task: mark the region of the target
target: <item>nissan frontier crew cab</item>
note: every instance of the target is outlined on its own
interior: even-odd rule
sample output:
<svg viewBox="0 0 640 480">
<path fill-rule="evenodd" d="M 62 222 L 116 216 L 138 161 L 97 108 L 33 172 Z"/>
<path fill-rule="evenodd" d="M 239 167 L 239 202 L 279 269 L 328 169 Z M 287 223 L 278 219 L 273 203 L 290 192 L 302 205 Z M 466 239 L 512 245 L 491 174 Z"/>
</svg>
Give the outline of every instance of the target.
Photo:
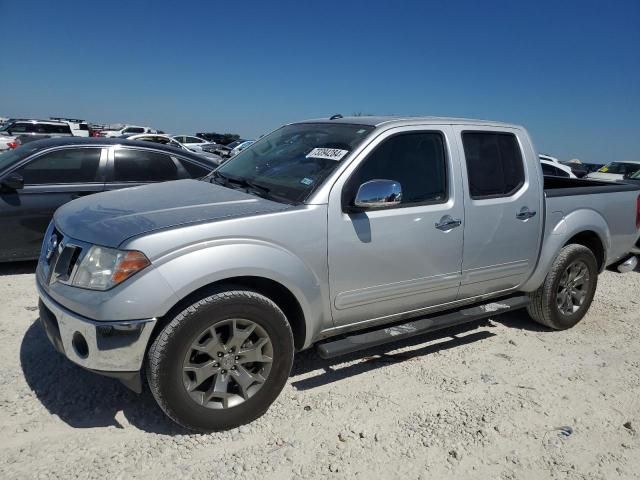
<svg viewBox="0 0 640 480">
<path fill-rule="evenodd" d="M 627 256 L 640 233 L 640 202 L 638 186 L 577 179 L 544 178 L 534 145 L 523 127 L 495 122 L 443 118 L 335 117 L 286 125 L 261 139 L 203 179 L 168 182 L 97 194 L 72 201 L 57 211 L 45 237 L 37 270 L 41 322 L 56 349 L 78 365 L 122 380 L 128 387 L 141 392 L 143 372 L 158 404 L 170 418 L 187 428 L 202 431 L 225 429 L 249 422 L 263 414 L 283 389 L 292 366 L 294 352 L 314 346 L 326 358 L 526 307 L 532 319 L 552 329 L 569 329 L 584 317 L 594 297 L 599 273 L 609 265 L 624 271 L 635 268 L 636 258 Z"/>
</svg>

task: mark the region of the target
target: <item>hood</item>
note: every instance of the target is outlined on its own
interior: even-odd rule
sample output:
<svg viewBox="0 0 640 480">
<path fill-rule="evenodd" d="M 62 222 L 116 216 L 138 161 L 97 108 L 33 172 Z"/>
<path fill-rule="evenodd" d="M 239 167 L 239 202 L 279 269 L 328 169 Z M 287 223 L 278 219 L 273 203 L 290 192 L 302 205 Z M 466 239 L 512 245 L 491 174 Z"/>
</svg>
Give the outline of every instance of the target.
<svg viewBox="0 0 640 480">
<path fill-rule="evenodd" d="M 190 180 L 179 180 L 100 193 L 78 199 L 64 205 L 55 212 L 54 221 L 60 231 L 71 238 L 108 247 L 116 247 L 129 238 L 158 230 L 191 224 L 258 215 L 287 210 L 295 207 L 260 198 L 249 194 L 204 181 Z"/>
<path fill-rule="evenodd" d="M 614 174 L 602 172 L 592 172 L 587 175 L 586 178 L 590 179 L 608 181 L 615 181 L 624 179 L 622 174 Z"/>
</svg>

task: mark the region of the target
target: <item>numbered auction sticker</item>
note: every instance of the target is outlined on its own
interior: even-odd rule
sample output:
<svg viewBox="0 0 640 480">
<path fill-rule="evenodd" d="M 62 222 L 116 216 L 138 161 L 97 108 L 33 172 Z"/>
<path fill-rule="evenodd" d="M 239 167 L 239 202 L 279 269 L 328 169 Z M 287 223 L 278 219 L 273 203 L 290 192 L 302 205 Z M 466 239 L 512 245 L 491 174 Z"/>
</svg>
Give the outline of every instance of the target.
<svg viewBox="0 0 640 480">
<path fill-rule="evenodd" d="M 327 148 L 315 148 L 305 156 L 308 158 L 319 158 L 332 160 L 336 161 L 340 161 L 350 151 L 341 149 Z"/>
</svg>

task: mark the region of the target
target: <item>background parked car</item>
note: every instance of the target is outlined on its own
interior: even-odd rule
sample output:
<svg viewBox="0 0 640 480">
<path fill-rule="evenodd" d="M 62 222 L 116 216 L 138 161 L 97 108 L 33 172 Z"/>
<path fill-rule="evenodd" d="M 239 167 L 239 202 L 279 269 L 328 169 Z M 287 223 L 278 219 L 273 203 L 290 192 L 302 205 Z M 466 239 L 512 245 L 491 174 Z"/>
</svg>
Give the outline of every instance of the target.
<svg viewBox="0 0 640 480">
<path fill-rule="evenodd" d="M 202 151 L 202 147 L 206 145 L 212 145 L 212 143 L 202 138 L 196 136 L 182 135 L 178 135 L 171 137 L 175 140 L 186 146 L 188 148 L 193 151 Z"/>
<path fill-rule="evenodd" d="M 623 180 L 625 176 L 631 176 L 640 170 L 640 161 L 626 161 L 624 162 L 612 162 L 605 165 L 595 172 L 589 173 L 586 178 L 599 180 L 612 181 Z"/>
<path fill-rule="evenodd" d="M 559 162 L 555 162 L 540 158 L 540 161 L 542 165 L 543 175 L 546 176 L 562 177 L 569 178 L 578 178 L 572 171 L 570 167 L 563 164 Z"/>
<path fill-rule="evenodd" d="M 593 163 L 584 163 L 582 164 L 587 171 L 587 173 L 595 172 L 602 168 L 605 164 Z"/>
<path fill-rule="evenodd" d="M 549 162 L 546 175 L 551 175 L 553 169 L 548 167 L 555 167 L 559 168 L 564 172 L 567 172 L 566 168 L 560 168 L 562 167 L 567 167 L 570 171 L 573 176 L 570 178 L 583 178 L 589 172 L 578 159 L 563 162 L 556 158 L 549 155 L 543 154 L 539 154 L 540 161 L 544 161 Z M 560 174 L 561 177 L 565 175 Z"/>
<path fill-rule="evenodd" d="M 0 150 L 12 149 L 29 140 L 56 137 L 68 137 L 73 136 L 72 130 L 68 124 L 63 122 L 47 120 L 26 120 L 20 119 L 9 122 L 0 129 Z M 19 137 L 22 141 L 16 141 Z"/>
<path fill-rule="evenodd" d="M 7 261 L 34 259 L 38 257 L 44 233 L 56 209 L 61 205 L 79 197 L 103 191 L 171 180 L 203 177 L 216 167 L 215 163 L 193 153 L 149 142 L 109 139 L 74 138 L 70 139 L 50 139 L 31 142 L 15 150 L 0 155 L 0 229 L 3 233 L 0 237 L 0 262 Z"/>
<path fill-rule="evenodd" d="M 140 134 L 128 137 L 129 140 L 147 141 L 160 144 L 195 153 L 195 154 L 206 158 L 213 163 L 217 165 L 221 164 L 223 160 L 220 156 L 200 150 L 201 151 L 194 151 L 190 148 L 174 139 L 177 137 L 172 137 L 166 134 Z"/>
<path fill-rule="evenodd" d="M 232 157 L 236 155 L 240 152 L 248 147 L 254 143 L 256 142 L 252 140 L 247 140 L 234 147 L 231 152 L 231 157 Z"/>
<path fill-rule="evenodd" d="M 107 129 L 99 132 L 98 136 L 103 137 L 111 138 L 120 137 L 126 137 L 137 134 L 148 133 L 158 133 L 157 131 L 149 127 L 145 127 L 132 125 L 126 125 L 116 129 Z"/>
<path fill-rule="evenodd" d="M 50 120 L 58 121 L 62 122 L 67 123 L 70 127 L 74 136 L 86 137 L 90 136 L 89 133 L 90 131 L 88 122 L 84 120 L 80 119 L 69 118 L 63 117 L 50 117 Z"/>
<path fill-rule="evenodd" d="M 249 141 L 245 139 L 239 139 L 227 145 L 215 144 L 211 146 L 202 146 L 203 150 L 208 151 L 217 155 L 225 159 L 231 158 L 232 154 L 232 150 L 236 147 L 243 143 Z"/>
</svg>

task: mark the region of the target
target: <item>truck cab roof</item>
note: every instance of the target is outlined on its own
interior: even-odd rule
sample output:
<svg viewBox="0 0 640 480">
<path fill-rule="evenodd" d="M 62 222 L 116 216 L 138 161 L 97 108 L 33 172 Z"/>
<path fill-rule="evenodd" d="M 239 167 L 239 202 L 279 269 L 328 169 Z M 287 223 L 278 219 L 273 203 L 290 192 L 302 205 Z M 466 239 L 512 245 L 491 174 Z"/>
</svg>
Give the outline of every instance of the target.
<svg viewBox="0 0 640 480">
<path fill-rule="evenodd" d="M 489 120 L 448 117 L 426 116 L 340 116 L 335 115 L 332 117 L 311 119 L 292 123 L 334 123 L 359 124 L 376 127 L 385 126 L 396 126 L 422 124 L 455 124 L 482 125 L 506 128 L 524 128 L 519 125 Z"/>
</svg>

